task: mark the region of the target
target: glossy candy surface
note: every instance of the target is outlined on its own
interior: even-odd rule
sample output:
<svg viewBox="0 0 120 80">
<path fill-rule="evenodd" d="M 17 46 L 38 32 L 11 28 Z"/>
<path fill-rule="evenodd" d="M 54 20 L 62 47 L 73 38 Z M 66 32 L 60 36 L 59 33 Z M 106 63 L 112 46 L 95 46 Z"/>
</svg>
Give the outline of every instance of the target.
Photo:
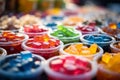
<svg viewBox="0 0 120 80">
<path fill-rule="evenodd" d="M 97 44 L 92 44 L 89 48 L 88 46 L 81 43 L 82 44 L 73 44 L 69 46 L 65 49 L 63 50 L 66 52 L 70 54 L 81 55 L 87 55 L 96 54 L 97 52 L 98 47 Z"/>
<path fill-rule="evenodd" d="M 3 61 L 6 61 L 1 63 L 3 64 L 0 64 L 2 70 L 7 71 L 11 73 L 18 73 L 16 74 L 23 72 L 33 72 L 31 71 L 39 67 L 40 67 L 41 63 L 39 62 L 42 62 L 38 59 L 32 56 L 32 53 L 28 51 L 22 51 L 20 54 L 14 57 L 11 58 L 13 59 L 7 59 Z"/>
<path fill-rule="evenodd" d="M 48 36 L 50 35 L 45 34 L 36 36 L 35 37 L 28 40 L 24 42 L 23 41 L 22 48 L 23 46 L 24 50 L 27 50 L 39 55 L 45 57 L 43 58 L 47 59 L 54 56 L 59 55 L 59 49 L 63 44 L 61 41 L 53 37 Z"/>
<path fill-rule="evenodd" d="M 75 75 L 83 74 L 90 71 L 91 70 L 91 66 L 89 62 L 85 61 L 79 59 L 74 57 L 75 56 L 70 56 L 63 58 L 59 58 L 51 61 L 50 64 L 51 69 L 57 72 L 65 74 L 74 76 Z"/>
<path fill-rule="evenodd" d="M 38 25 L 25 25 L 24 28 L 24 32 L 31 33 L 40 33 L 48 31 L 47 29 L 42 28 Z"/>
<path fill-rule="evenodd" d="M 116 23 L 111 23 L 106 27 L 104 27 L 102 28 L 103 32 L 108 34 L 114 37 L 117 35 L 118 37 L 119 31 L 118 33 L 119 26 L 119 22 L 118 24 Z"/>
<path fill-rule="evenodd" d="M 85 39 L 92 42 L 96 43 L 103 42 L 107 42 L 113 40 L 109 37 L 104 35 L 87 35 L 89 36 L 85 36 L 84 39 Z"/>
<path fill-rule="evenodd" d="M 76 42 L 80 41 L 79 40 L 79 36 L 80 34 L 76 32 L 73 28 L 68 28 L 62 25 L 58 25 L 60 26 L 57 26 L 57 30 L 54 31 L 50 34 L 53 36 L 57 37 L 62 41 L 65 43 Z"/>
<path fill-rule="evenodd" d="M 75 29 L 85 32 L 91 32 L 95 31 L 95 26 L 88 26 L 90 25 L 86 26 L 88 25 L 84 26 L 85 25 L 81 26 L 83 25 L 79 26 Z"/>
<path fill-rule="evenodd" d="M 120 57 L 120 53 L 113 53 L 115 54 L 111 53 L 107 53 L 106 51 L 105 55 L 104 53 L 100 61 L 99 62 L 99 70 L 97 75 L 97 79 L 99 80 L 103 79 L 108 80 L 120 80 L 120 62 L 119 61 Z"/>
<path fill-rule="evenodd" d="M 21 48 L 21 43 L 29 37 L 26 35 L 21 34 L 19 33 L 15 33 L 11 31 L 3 31 L 0 35 L 0 47 L 1 47 L 5 49 L 6 49 L 8 54 L 13 54 L 18 52 L 24 49 Z"/>
<path fill-rule="evenodd" d="M 53 22 L 48 22 L 44 25 L 47 27 L 52 29 L 53 30 L 57 28 L 57 23 Z"/>
<path fill-rule="evenodd" d="M 60 45 L 60 41 L 56 39 L 52 38 L 46 34 L 42 35 L 36 36 L 31 40 L 28 40 L 26 44 L 28 46 L 32 48 L 37 48 L 40 49 L 38 48 L 45 49 L 56 47 L 59 45 Z"/>
<path fill-rule="evenodd" d="M 1 35 L 0 33 L 0 42 L 8 42 L 13 41 L 11 42 L 22 40 L 24 39 L 24 36 L 18 35 L 13 32 L 8 31 L 4 31 L 4 33 L 3 31 Z"/>
</svg>

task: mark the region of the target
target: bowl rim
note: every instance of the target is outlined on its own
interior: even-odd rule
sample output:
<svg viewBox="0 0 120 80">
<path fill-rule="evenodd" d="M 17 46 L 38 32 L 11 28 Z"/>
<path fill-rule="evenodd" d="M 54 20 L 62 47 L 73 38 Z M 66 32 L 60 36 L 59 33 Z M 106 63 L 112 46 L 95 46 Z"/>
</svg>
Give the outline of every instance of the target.
<svg viewBox="0 0 120 80">
<path fill-rule="evenodd" d="M 110 45 L 110 48 L 114 49 L 118 51 L 120 51 L 120 49 L 115 47 L 114 48 L 114 44 L 119 43 L 120 41 L 114 41 L 116 42 L 112 42 Z"/>
<path fill-rule="evenodd" d="M 9 78 L 13 77 L 18 78 L 19 77 L 19 78 L 27 78 L 27 77 L 33 77 L 36 76 L 39 72 L 42 73 L 43 70 L 43 67 L 42 65 L 44 60 L 45 61 L 45 59 L 42 57 L 38 55 L 35 54 L 32 54 L 32 56 L 37 57 L 38 59 L 41 60 L 41 66 L 36 69 L 35 72 L 31 72 L 31 73 L 29 72 L 12 73 L 10 72 L 10 73 L 8 71 L 3 70 L 0 68 L 0 74 L 1 74 Z M 11 57 L 17 56 L 21 54 L 12 54 L 12 55 L 7 55 L 6 57 L 0 61 L 0 63 L 6 59 L 8 58 L 11 58 Z M 41 71 L 41 72 L 40 71 Z M 26 77 L 25 77 L 26 76 Z"/>
<path fill-rule="evenodd" d="M 115 41 L 116 41 L 115 38 L 109 35 L 105 34 L 86 34 L 82 36 L 81 35 L 80 39 L 82 42 L 87 43 L 91 43 L 104 44 L 109 44 Z M 87 36 L 91 36 L 94 35 L 92 36 L 97 35 L 99 36 L 100 35 L 109 37 L 111 40 L 112 41 L 104 42 L 97 42 L 89 41 L 83 38 Z"/>
<path fill-rule="evenodd" d="M 103 49 L 99 46 L 98 45 L 99 52 L 94 53 L 96 54 L 84 55 L 76 55 L 78 56 L 91 57 L 93 56 L 94 58 L 93 59 L 93 60 L 97 60 L 101 55 L 102 57 L 103 51 Z M 75 44 L 81 44 L 85 45 L 90 46 L 90 44 L 87 44 L 79 42 L 80 43 L 76 42 L 74 43 L 70 43 L 66 44 L 60 48 L 59 52 L 62 54 L 67 55 L 73 55 L 75 54 L 70 54 L 64 51 L 64 48 L 70 45 Z M 99 56 L 98 57 L 94 57 L 95 56 Z"/>
<path fill-rule="evenodd" d="M 45 66 L 44 69 L 47 74 L 49 75 L 56 78 L 63 78 L 67 80 L 73 80 L 77 78 L 77 79 L 84 79 L 86 76 L 89 76 L 91 78 L 91 77 L 94 77 L 97 71 L 97 64 L 96 61 L 91 61 L 84 57 L 81 57 L 81 56 L 74 56 L 82 60 L 88 61 L 91 65 L 92 69 L 91 69 L 92 70 L 86 73 L 83 74 L 77 75 L 76 76 L 71 76 L 71 75 L 63 74 L 63 73 L 56 72 L 51 69 L 50 70 L 49 63 L 50 63 L 50 61 L 54 60 L 54 59 L 56 59 L 56 58 L 62 58 L 66 56 L 71 56 L 71 55 L 61 55 L 61 56 L 55 56 L 55 57 L 50 58 L 44 63 L 44 65 Z M 72 56 L 73 56 L 73 55 Z"/>
</svg>

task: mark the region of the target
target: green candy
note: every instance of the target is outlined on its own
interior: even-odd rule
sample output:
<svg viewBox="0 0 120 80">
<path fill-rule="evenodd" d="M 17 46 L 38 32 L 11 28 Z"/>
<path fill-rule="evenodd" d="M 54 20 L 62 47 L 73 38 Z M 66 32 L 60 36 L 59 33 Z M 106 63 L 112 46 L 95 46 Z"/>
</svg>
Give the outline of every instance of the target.
<svg viewBox="0 0 120 80">
<path fill-rule="evenodd" d="M 73 28 L 67 28 L 62 25 L 60 25 L 56 28 L 62 33 L 59 34 L 62 34 L 66 37 L 71 37 L 79 35 L 75 33 Z M 54 33 L 55 33 L 55 32 L 54 31 Z"/>
</svg>

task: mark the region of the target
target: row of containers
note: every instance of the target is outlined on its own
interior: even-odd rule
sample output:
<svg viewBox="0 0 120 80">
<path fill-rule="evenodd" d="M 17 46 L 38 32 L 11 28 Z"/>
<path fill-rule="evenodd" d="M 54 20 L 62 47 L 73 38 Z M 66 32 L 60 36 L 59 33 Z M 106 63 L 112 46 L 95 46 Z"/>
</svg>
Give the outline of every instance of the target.
<svg viewBox="0 0 120 80">
<path fill-rule="evenodd" d="M 23 28 L 18 31 L 3 30 L 0 34 L 0 64 L 0 79 L 3 80 L 44 80 L 93 80 L 95 77 L 95 80 L 102 80 L 100 79 L 109 80 L 120 80 L 120 61 L 119 63 L 120 57 L 120 43 L 117 38 L 106 34 L 101 31 L 101 29 L 91 26 L 87 27 L 79 27 L 79 29 L 78 30 L 74 28 L 69 27 L 69 28 L 62 25 L 56 26 L 58 27 L 54 30 L 47 28 L 42 28 L 37 25 L 25 25 Z M 48 79 L 46 79 L 46 77 L 43 78 L 44 74 L 43 73 L 47 74 Z M 84 30 L 85 32 L 84 34 L 80 29 Z"/>
</svg>

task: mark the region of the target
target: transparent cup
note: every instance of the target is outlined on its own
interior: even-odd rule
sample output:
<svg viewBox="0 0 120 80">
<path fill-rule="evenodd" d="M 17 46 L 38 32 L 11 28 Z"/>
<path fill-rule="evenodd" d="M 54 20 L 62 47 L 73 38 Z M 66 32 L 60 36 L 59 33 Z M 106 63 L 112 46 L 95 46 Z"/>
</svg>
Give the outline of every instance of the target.
<svg viewBox="0 0 120 80">
<path fill-rule="evenodd" d="M 96 34 L 100 33 L 100 29 L 97 27 L 96 26 L 94 31 L 89 31 L 91 32 L 87 31 L 77 30 L 77 26 L 76 29 L 76 30 L 81 32 L 83 35 L 86 34 Z"/>
<path fill-rule="evenodd" d="M 39 25 L 40 28 L 45 30 L 47 31 L 39 32 L 26 32 L 24 31 L 24 27 L 21 27 L 19 31 L 19 32 L 27 35 L 31 38 L 33 38 L 35 36 L 45 34 L 50 33 L 51 29 L 50 28 L 40 27 Z M 29 24 L 28 26 L 30 26 Z"/>
<path fill-rule="evenodd" d="M 53 36 L 59 39 L 65 44 L 75 42 L 80 42 L 80 38 L 82 35 L 82 33 L 77 31 L 76 29 L 75 32 L 75 33 L 79 35 L 71 37 L 59 37 Z M 53 30 L 53 32 L 54 32 L 54 31 Z"/>
<path fill-rule="evenodd" d="M 64 46 L 63 45 L 63 43 L 64 42 L 60 41 L 60 45 L 59 45 L 56 47 L 43 49 L 41 48 L 32 48 L 26 45 L 27 41 L 26 42 L 25 40 L 22 44 L 23 49 L 26 50 L 30 51 L 35 54 L 37 54 L 44 57 L 46 59 L 47 59 L 54 56 L 59 55 L 59 51 L 60 47 Z M 33 39 L 29 39 L 28 41 L 31 40 Z"/>
<path fill-rule="evenodd" d="M 104 66 L 99 64 L 98 66 L 97 79 L 98 80 L 120 80 L 120 73 L 115 72 L 105 68 Z"/>
<path fill-rule="evenodd" d="M 15 35 L 24 36 L 24 39 L 22 39 L 18 41 L 19 40 L 15 41 L 7 41 L 9 42 L 0 41 L 0 47 L 4 48 L 7 52 L 9 54 L 18 53 L 23 50 L 21 46 L 22 42 L 28 39 L 29 37 L 27 35 L 20 33 L 16 33 L 17 34 Z M 16 39 L 17 39 L 17 38 L 16 37 Z"/>
<path fill-rule="evenodd" d="M 103 53 L 103 50 L 99 45 L 97 51 L 95 54 L 87 55 L 78 55 L 76 54 L 78 56 L 82 56 L 87 58 L 91 60 L 98 60 L 100 57 L 101 59 L 101 57 Z M 64 49 L 68 47 L 73 44 L 82 44 L 86 46 L 90 46 L 91 45 L 80 43 L 68 43 L 70 44 L 66 44 L 62 47 L 61 47 L 59 51 L 60 51 L 60 54 L 65 55 L 75 55 L 75 54 L 71 54 L 64 51 Z"/>
<path fill-rule="evenodd" d="M 32 58 L 33 56 L 37 61 L 41 61 L 40 66 L 39 66 L 35 68 L 34 67 L 34 71 L 30 71 L 26 72 L 28 71 L 24 72 L 16 72 L 18 73 L 14 72 L 8 71 L 1 68 L 0 69 L 0 79 L 5 80 L 38 80 L 42 77 L 40 75 L 42 74 L 43 70 L 43 66 L 42 65 L 44 60 L 46 60 L 42 57 L 38 55 L 34 54 L 32 54 Z M 8 63 L 7 62 L 12 60 L 18 56 L 20 54 L 10 54 L 12 55 L 7 55 L 5 58 L 0 61 L 0 65 L 1 67 L 4 63 Z"/>
<path fill-rule="evenodd" d="M 97 70 L 97 65 L 95 61 L 91 61 L 83 57 L 78 56 L 74 56 L 81 60 L 84 60 L 90 63 L 91 65 L 91 70 L 90 71 L 83 74 L 73 75 L 72 76 L 70 75 L 59 72 L 57 72 L 51 69 L 49 65 L 51 61 L 61 58 L 61 59 L 67 56 L 71 56 L 69 55 L 64 55 L 60 56 L 56 56 L 49 59 L 44 63 L 44 68 L 45 72 L 48 76 L 49 79 L 47 80 L 92 80 L 93 77 L 95 77 Z"/>
<path fill-rule="evenodd" d="M 118 43 L 120 43 L 120 41 L 116 41 L 110 44 L 110 46 L 111 52 L 115 53 L 120 52 L 120 48 L 115 47 L 114 45 Z"/>
<path fill-rule="evenodd" d="M 91 44 L 95 43 L 102 47 L 104 51 L 106 51 L 110 52 L 110 44 L 116 40 L 111 36 L 104 34 L 86 34 L 82 36 L 81 35 L 80 39 L 83 43 L 87 44 Z M 105 36 L 109 38 L 110 39 L 112 39 L 110 41 L 106 42 L 96 42 L 88 40 L 87 40 L 84 38 L 89 36 Z"/>
</svg>

